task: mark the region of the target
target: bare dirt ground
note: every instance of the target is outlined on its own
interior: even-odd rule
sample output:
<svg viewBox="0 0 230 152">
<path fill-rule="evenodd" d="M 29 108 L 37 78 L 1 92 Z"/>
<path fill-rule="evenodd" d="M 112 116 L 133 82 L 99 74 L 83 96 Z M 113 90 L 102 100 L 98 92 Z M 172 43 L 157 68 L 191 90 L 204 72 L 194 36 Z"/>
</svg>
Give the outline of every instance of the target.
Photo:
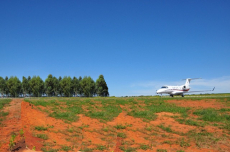
<svg viewBox="0 0 230 152">
<path fill-rule="evenodd" d="M 16 133 L 15 146 L 11 147 L 11 151 L 27 152 L 32 151 L 33 148 L 40 152 L 43 145 L 48 145 L 54 149 L 63 149 L 63 151 L 69 151 L 64 149 L 63 146 L 71 147 L 73 151 L 79 151 L 80 149 L 95 148 L 95 146 L 109 146 L 109 152 L 122 152 L 121 145 L 125 149 L 130 149 L 142 146 L 143 148 L 136 150 L 142 152 L 147 151 L 145 152 L 164 150 L 170 151 L 203 152 L 230 151 L 230 139 L 225 137 L 225 132 L 221 129 L 217 127 L 208 125 L 204 126 L 204 127 L 182 124 L 175 120 L 180 115 L 176 113 L 163 112 L 157 113 L 157 120 L 146 122 L 139 118 L 130 117 L 125 110 L 126 107 L 121 105 L 122 111 L 116 118 L 109 122 L 105 122 L 88 117 L 82 114 L 79 115 L 79 119 L 77 122 L 67 123 L 61 120 L 50 117 L 45 113 L 39 110 L 35 106 L 23 101 L 23 99 L 13 99 L 9 106 L 5 107 L 4 111 L 9 111 L 7 118 L 3 123 L 4 125 L 0 127 L 0 152 L 5 152 L 10 151 L 9 142 L 12 135 Z M 217 102 L 213 99 L 209 100 L 190 101 L 186 100 L 168 100 L 167 102 L 175 104 L 182 107 L 189 107 L 193 108 L 192 110 L 200 108 L 216 108 L 214 109 L 227 108 L 224 104 Z M 202 144 L 203 140 L 207 141 L 211 139 L 203 139 L 198 141 L 198 137 L 190 138 L 183 135 L 193 131 L 200 131 L 204 130 L 208 133 L 215 133 L 215 137 L 219 139 L 217 142 Z M 33 129 L 37 126 L 43 126 L 47 128 L 46 130 L 40 131 Z M 50 138 L 44 139 L 35 136 L 39 134 L 45 134 Z M 124 129 L 115 129 L 116 124 L 126 126 Z M 172 130 L 166 131 L 158 126 L 170 127 Z M 118 138 L 118 133 L 127 135 L 125 138 L 119 136 Z M 191 114 L 190 117 L 195 119 L 197 117 Z M 104 150 L 94 150 L 95 152 L 99 152 Z M 149 145 L 150 147 L 145 148 L 144 145 Z M 23 134 L 20 134 L 20 130 L 23 130 Z M 200 147 L 196 146 L 201 143 Z M 214 138 L 213 136 L 209 138 Z"/>
<path fill-rule="evenodd" d="M 21 104 L 22 100 L 20 99 L 15 99 L 11 101 L 10 105 L 4 108 L 5 113 L 6 112 L 9 112 L 9 114 L 6 119 L 2 124 L 4 125 L 0 126 L 0 131 L 1 147 L 0 151 L 4 152 L 9 151 L 9 142 L 12 135 L 12 134 L 16 134 L 19 133 L 20 129 L 22 128 L 21 123 Z M 25 148 L 25 144 L 23 139 L 20 138 L 20 136 L 17 136 L 15 140 L 15 142 L 19 143 L 21 144 L 18 144 L 19 149 L 24 148 Z"/>
</svg>

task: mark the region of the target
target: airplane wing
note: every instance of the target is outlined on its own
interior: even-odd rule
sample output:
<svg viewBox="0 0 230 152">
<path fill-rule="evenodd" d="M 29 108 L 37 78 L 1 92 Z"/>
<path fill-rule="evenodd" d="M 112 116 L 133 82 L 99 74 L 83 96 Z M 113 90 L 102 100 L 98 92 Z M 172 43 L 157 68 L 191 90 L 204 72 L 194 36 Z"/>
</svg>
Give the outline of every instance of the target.
<svg viewBox="0 0 230 152">
<path fill-rule="evenodd" d="M 194 91 L 184 92 L 187 93 L 200 92 L 203 92 L 214 91 L 215 87 L 211 90 L 206 90 L 198 91 Z"/>
</svg>

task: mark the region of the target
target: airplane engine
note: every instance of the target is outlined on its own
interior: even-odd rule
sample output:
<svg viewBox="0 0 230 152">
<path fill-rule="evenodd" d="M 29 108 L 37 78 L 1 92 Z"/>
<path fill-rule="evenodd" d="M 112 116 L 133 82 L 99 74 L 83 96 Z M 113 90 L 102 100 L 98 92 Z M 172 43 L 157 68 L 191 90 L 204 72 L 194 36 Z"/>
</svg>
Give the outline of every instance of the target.
<svg viewBox="0 0 230 152">
<path fill-rule="evenodd" d="M 186 86 L 183 86 L 183 90 L 186 90 Z"/>
</svg>

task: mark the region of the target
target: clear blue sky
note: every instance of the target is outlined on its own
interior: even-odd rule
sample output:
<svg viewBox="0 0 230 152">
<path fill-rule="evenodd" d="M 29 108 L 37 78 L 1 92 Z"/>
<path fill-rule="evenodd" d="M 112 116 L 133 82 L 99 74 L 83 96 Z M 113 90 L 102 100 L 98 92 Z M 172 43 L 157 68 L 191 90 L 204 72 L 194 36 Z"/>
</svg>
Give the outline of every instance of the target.
<svg viewBox="0 0 230 152">
<path fill-rule="evenodd" d="M 173 84 L 177 81 L 183 84 L 182 78 L 195 77 L 202 77 L 207 82 L 217 81 L 216 83 L 230 84 L 230 8 L 230 0 L 195 0 L 187 1 L 181 0 L 169 1 L 157 0 L 152 1 L 130 0 L 89 0 L 85 1 L 79 0 L 70 0 L 66 1 L 54 0 L 33 0 L 21 1 L 15 0 L 13 1 L 0 1 L 0 76 L 18 76 L 16 77 L 40 75 L 44 81 L 49 73 L 57 77 L 60 76 L 91 76 L 95 81 L 101 73 L 103 74 L 108 85 L 109 89 L 110 95 L 120 96 L 127 95 L 155 94 L 154 89 L 166 83 Z M 218 92 L 230 92 L 230 87 L 220 90 Z"/>
</svg>

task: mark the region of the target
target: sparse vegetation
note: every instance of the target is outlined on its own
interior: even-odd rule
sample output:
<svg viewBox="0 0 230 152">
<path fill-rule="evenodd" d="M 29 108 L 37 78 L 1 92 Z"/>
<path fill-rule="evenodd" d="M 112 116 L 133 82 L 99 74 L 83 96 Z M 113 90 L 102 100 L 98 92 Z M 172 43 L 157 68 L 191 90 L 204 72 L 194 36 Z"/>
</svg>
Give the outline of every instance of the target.
<svg viewBox="0 0 230 152">
<path fill-rule="evenodd" d="M 48 127 L 40 126 L 35 126 L 35 130 L 42 131 L 44 131 L 48 129 Z"/>
<path fill-rule="evenodd" d="M 201 119 L 205 121 L 216 122 L 221 122 L 230 121 L 230 116 L 229 114 L 223 113 L 221 113 L 226 111 L 224 110 L 225 111 L 219 110 L 217 110 L 209 108 L 210 109 L 201 109 L 194 112 L 193 114 L 200 116 L 200 120 Z"/>
<path fill-rule="evenodd" d="M 28 129 L 32 129 L 35 137 L 36 137 L 46 140 L 41 151 L 49 152 L 62 151 L 70 151 L 81 146 L 81 151 L 106 151 L 111 148 L 115 148 L 117 140 L 119 139 L 121 143 L 120 149 L 123 151 L 138 151 L 151 149 L 156 146 L 157 151 L 170 151 L 170 148 L 160 149 L 155 139 L 161 138 L 160 144 L 167 144 L 174 147 L 174 151 L 182 152 L 195 143 L 198 149 L 208 147 L 218 150 L 215 145 L 227 142 L 230 138 L 229 109 L 228 107 L 215 109 L 213 108 L 196 108 L 182 107 L 175 101 L 186 100 L 190 100 L 190 98 L 174 98 L 173 104 L 168 101 L 173 99 L 164 97 L 160 98 L 154 97 L 132 97 L 118 98 L 114 97 L 106 98 L 99 97 L 89 98 L 29 98 L 25 100 L 33 105 L 33 109 L 46 113 L 47 116 L 58 119 L 58 124 L 64 124 L 65 127 L 61 128 L 54 123 L 53 126 L 34 124 Z M 56 139 L 58 138 L 47 140 L 55 135 L 50 136 L 50 132 L 60 135 L 68 142 L 68 146 L 62 144 Z M 227 105 L 230 100 L 219 100 L 219 97 L 217 102 Z M 97 141 L 101 140 L 100 145 L 94 143 L 93 138 L 87 138 L 90 137 L 98 138 Z M 142 143 L 141 145 L 133 134 L 142 140 L 147 141 Z M 79 118 L 83 119 L 85 123 L 80 123 Z M 180 127 L 187 130 L 180 132 Z M 223 130 L 223 135 L 218 134 Z M 212 131 L 216 130 L 220 132 Z M 120 118 L 115 118 L 119 116 Z"/>
<path fill-rule="evenodd" d="M 132 147 L 128 147 L 126 148 L 123 146 L 118 147 L 125 152 L 136 152 L 136 148 Z"/>
<path fill-rule="evenodd" d="M 119 130 L 121 129 L 125 129 L 126 127 L 127 126 L 120 124 L 118 124 L 115 126 L 114 127 Z"/>
<path fill-rule="evenodd" d="M 166 127 L 162 124 L 160 125 L 158 125 L 158 127 L 167 132 L 172 133 L 173 132 L 171 128 L 169 127 L 170 126 Z"/>
<path fill-rule="evenodd" d="M 34 150 L 35 152 L 36 148 L 34 145 L 32 149 L 33 150 Z"/>
<path fill-rule="evenodd" d="M 141 144 L 140 147 L 140 149 L 145 150 L 150 149 L 150 146 L 149 145 Z"/>
<path fill-rule="evenodd" d="M 199 132 L 195 131 L 197 130 L 192 130 L 187 133 L 188 138 L 191 140 L 195 141 L 195 142 L 198 147 L 203 147 L 201 146 L 216 144 L 220 139 L 216 137 L 211 133 L 207 132 L 207 131 L 203 129 Z"/>
<path fill-rule="evenodd" d="M 14 141 L 16 137 L 16 135 L 14 134 L 12 134 L 10 139 L 9 146 L 10 150 L 11 149 L 15 146 L 15 142 Z"/>
<path fill-rule="evenodd" d="M 202 122 L 195 121 L 191 119 L 176 119 L 179 123 L 193 126 L 198 126 L 203 127 L 206 125 L 204 124 L 206 123 Z"/>
<path fill-rule="evenodd" d="M 11 101 L 11 99 L 0 99 L 0 126 L 1 124 L 1 123 L 9 113 L 10 112 L 5 112 L 2 110 L 4 106 L 8 105 Z"/>
<path fill-rule="evenodd" d="M 122 132 L 118 132 L 117 135 L 117 137 L 126 138 L 126 134 Z"/>
<path fill-rule="evenodd" d="M 184 138 L 183 138 L 179 140 L 179 144 L 180 146 L 185 148 L 190 146 L 190 145 L 187 141 L 186 142 Z"/>
<path fill-rule="evenodd" d="M 24 134 L 24 132 L 22 128 L 19 132 L 20 136 L 22 137 Z"/>
<path fill-rule="evenodd" d="M 10 103 L 11 101 L 11 99 L 0 99 L 0 110 L 2 110 L 4 106 Z"/>
<path fill-rule="evenodd" d="M 157 152 L 167 152 L 167 150 L 165 149 L 157 149 Z"/>
<path fill-rule="evenodd" d="M 103 151 L 106 150 L 106 146 L 102 145 L 97 145 L 97 148 L 95 149 Z"/>
<path fill-rule="evenodd" d="M 157 116 L 153 113 L 154 112 L 144 110 L 140 110 L 134 109 L 136 110 L 132 110 L 132 111 L 128 113 L 128 115 L 139 118 L 143 118 L 143 119 L 148 121 L 151 120 L 155 120 Z"/>
<path fill-rule="evenodd" d="M 69 146 L 62 146 L 61 150 L 66 151 L 72 150 L 71 149 L 71 147 Z"/>
<path fill-rule="evenodd" d="M 111 121 L 113 118 L 118 116 L 122 111 L 120 107 L 116 105 L 107 105 L 109 106 L 100 107 L 102 108 L 98 109 L 100 111 L 93 110 L 85 113 L 87 117 L 88 116 L 92 118 L 101 119 L 107 121 Z"/>
<path fill-rule="evenodd" d="M 35 137 L 40 138 L 46 140 L 48 139 L 48 136 L 45 134 L 36 134 Z"/>
<path fill-rule="evenodd" d="M 58 149 L 55 149 L 43 147 L 40 149 L 44 152 L 58 152 Z"/>
</svg>

